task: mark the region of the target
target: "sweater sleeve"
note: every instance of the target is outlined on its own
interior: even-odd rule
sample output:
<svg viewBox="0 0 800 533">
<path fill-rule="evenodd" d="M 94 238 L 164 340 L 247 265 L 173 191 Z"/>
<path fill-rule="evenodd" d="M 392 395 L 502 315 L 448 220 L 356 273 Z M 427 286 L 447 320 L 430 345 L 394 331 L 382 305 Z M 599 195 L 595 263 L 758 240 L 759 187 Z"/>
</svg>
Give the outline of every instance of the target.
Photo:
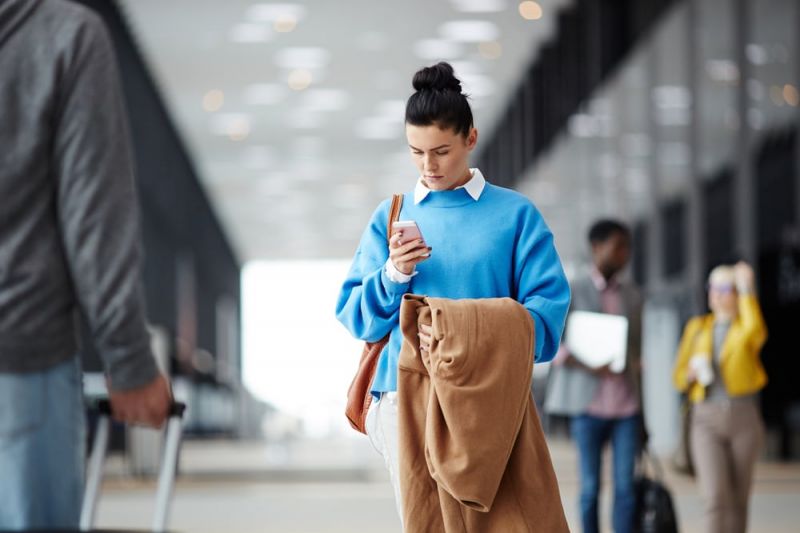
<svg viewBox="0 0 800 533">
<path fill-rule="evenodd" d="M 385 270 L 384 266 L 389 256 L 386 231 L 390 201 L 385 201 L 377 208 L 364 232 L 349 271 L 340 291 L 336 307 L 336 317 L 354 337 L 371 342 L 378 341 L 392 330 L 398 321 L 400 304 L 403 296 L 409 288 L 410 282 L 400 283 L 391 280 Z"/>
<path fill-rule="evenodd" d="M 553 236 L 541 215 L 531 203 L 524 213 L 519 227 L 514 254 L 514 284 L 517 292 L 516 299 L 526 307 L 533 317 L 535 325 L 535 362 L 547 362 L 553 359 L 558 349 L 570 301 L 570 289 L 559 257 L 554 245 Z"/>
<path fill-rule="evenodd" d="M 146 326 L 140 276 L 141 261 L 137 197 L 134 184 L 128 134 L 114 54 L 110 39 L 100 19 L 95 14 L 87 13 L 71 57 L 66 59 L 65 74 L 57 107 L 54 143 L 54 175 L 57 182 L 57 206 L 63 246 L 78 299 L 87 319 L 95 346 L 104 361 L 113 388 L 120 390 L 135 388 L 150 383 L 157 371 Z"/>
</svg>

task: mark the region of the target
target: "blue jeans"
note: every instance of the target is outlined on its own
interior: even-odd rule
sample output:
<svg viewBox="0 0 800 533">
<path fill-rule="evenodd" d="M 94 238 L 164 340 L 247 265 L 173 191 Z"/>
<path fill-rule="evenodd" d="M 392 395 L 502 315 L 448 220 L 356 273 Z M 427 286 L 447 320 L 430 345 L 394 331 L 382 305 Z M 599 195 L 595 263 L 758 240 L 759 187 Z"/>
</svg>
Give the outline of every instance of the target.
<svg viewBox="0 0 800 533">
<path fill-rule="evenodd" d="M 74 358 L 41 372 L 12 374 L 0 372 L 0 530 L 14 530 L 44 528 L 77 528 L 82 498 L 85 454 L 85 424 L 80 359 Z"/>
<path fill-rule="evenodd" d="M 640 415 L 637 414 L 629 417 L 612 419 L 599 418 L 588 415 L 577 416 L 572 419 L 571 428 L 572 436 L 578 448 L 580 477 L 580 491 L 579 502 L 581 519 L 584 533 L 595 533 L 599 532 L 598 515 L 598 497 L 601 483 L 602 461 L 602 451 L 609 439 L 612 443 L 613 463 L 614 497 L 612 517 L 614 533 L 628 533 L 632 530 L 635 507 L 634 477 L 635 461 L 639 451 L 640 429 Z"/>
</svg>

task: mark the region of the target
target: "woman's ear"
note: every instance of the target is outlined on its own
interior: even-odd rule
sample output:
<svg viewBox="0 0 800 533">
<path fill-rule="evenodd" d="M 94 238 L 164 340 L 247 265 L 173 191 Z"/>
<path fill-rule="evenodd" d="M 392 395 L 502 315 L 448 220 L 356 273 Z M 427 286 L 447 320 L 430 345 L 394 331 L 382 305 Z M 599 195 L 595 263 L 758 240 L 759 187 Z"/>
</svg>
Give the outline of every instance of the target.
<svg viewBox="0 0 800 533">
<path fill-rule="evenodd" d="M 473 127 L 470 131 L 466 139 L 466 144 L 468 151 L 472 151 L 475 147 L 477 143 L 478 137 L 478 130 Z"/>
</svg>

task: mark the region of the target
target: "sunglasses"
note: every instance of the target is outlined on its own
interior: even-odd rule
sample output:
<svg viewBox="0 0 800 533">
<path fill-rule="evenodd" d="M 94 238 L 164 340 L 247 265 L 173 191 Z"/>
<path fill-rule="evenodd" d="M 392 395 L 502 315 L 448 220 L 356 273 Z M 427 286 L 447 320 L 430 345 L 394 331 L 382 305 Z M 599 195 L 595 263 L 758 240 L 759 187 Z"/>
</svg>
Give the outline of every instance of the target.
<svg viewBox="0 0 800 533">
<path fill-rule="evenodd" d="M 722 294 L 729 294 L 735 292 L 736 288 L 733 284 L 726 283 L 722 283 L 712 284 L 710 283 L 706 285 L 707 291 Z"/>
</svg>

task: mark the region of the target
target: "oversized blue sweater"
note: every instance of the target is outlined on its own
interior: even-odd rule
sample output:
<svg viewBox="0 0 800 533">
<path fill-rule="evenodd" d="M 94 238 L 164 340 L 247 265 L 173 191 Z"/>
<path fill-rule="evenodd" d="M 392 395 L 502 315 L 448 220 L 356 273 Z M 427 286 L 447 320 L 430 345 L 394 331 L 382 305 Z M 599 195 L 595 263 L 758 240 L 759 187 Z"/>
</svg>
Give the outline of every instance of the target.
<svg viewBox="0 0 800 533">
<path fill-rule="evenodd" d="M 373 393 L 397 390 L 397 366 L 402 337 L 399 325 L 399 310 L 403 294 L 409 293 L 454 299 L 473 298 L 510 297 L 524 305 L 535 321 L 535 362 L 546 362 L 553 358 L 558 348 L 570 299 L 570 290 L 553 242 L 553 236 L 539 212 L 526 197 L 514 191 L 487 183 L 479 199 L 475 201 L 464 188 L 446 191 L 432 191 L 416 206 L 412 194 L 405 194 L 400 219 L 416 221 L 428 246 L 432 247 L 431 257 L 416 266 L 417 274 L 407 283 L 394 283 L 385 272 L 388 250 L 386 232 L 390 200 L 383 201 L 375 211 L 363 235 L 337 302 L 337 317 L 356 338 L 375 342 L 391 332 L 390 340 L 381 355 L 372 387 Z"/>
</svg>

